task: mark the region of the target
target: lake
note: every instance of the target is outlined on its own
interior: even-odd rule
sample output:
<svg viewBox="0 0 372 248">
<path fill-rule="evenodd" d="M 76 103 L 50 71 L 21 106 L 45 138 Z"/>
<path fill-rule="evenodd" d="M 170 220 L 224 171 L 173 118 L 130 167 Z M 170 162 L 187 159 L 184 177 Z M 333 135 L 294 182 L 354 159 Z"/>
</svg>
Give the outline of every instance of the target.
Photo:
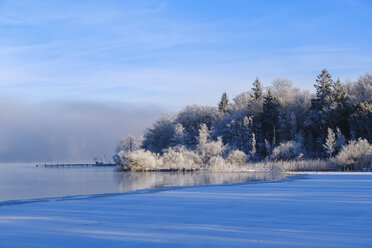
<svg viewBox="0 0 372 248">
<path fill-rule="evenodd" d="M 0 202 L 14 200 L 21 200 L 82 195 L 89 195 L 111 193 L 121 193 L 146 189 L 156 189 L 168 187 L 179 187 L 201 185 L 232 184 L 258 181 L 279 180 L 284 179 L 285 175 L 281 173 L 265 172 L 209 172 L 205 171 L 201 172 L 125 172 L 119 171 L 114 167 L 64 167 L 52 168 L 38 167 L 28 164 L 0 164 Z"/>
</svg>

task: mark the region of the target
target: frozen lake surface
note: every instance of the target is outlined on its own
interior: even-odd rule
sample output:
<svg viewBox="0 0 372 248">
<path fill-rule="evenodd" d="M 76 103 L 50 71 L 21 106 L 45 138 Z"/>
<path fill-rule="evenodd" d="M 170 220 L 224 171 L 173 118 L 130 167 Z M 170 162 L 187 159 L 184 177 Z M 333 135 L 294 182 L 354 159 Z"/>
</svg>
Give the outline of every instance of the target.
<svg viewBox="0 0 372 248">
<path fill-rule="evenodd" d="M 22 204 L 0 204 L 0 247 L 176 247 L 372 247 L 372 174 L 364 175 L 314 175 L 298 176 L 289 180 L 269 182 L 216 186 L 207 186 L 183 188 L 169 188 L 165 190 L 149 190 L 136 193 L 98 197 L 68 199 L 51 199 L 38 202 Z"/>
<path fill-rule="evenodd" d="M 280 173 L 248 172 L 233 173 L 211 172 L 158 172 L 160 173 L 150 172 L 146 173 L 142 172 L 134 173 L 117 171 L 115 167 L 61 167 L 55 168 L 35 167 L 35 165 L 11 164 L 6 165 L 0 165 L 0 202 L 8 201 L 57 197 L 84 195 L 90 195 L 112 193 L 121 193 L 130 191 L 177 186 L 181 187 L 185 186 L 204 185 L 223 184 L 242 183 L 251 181 L 274 180 L 284 179 L 284 175 Z"/>
</svg>

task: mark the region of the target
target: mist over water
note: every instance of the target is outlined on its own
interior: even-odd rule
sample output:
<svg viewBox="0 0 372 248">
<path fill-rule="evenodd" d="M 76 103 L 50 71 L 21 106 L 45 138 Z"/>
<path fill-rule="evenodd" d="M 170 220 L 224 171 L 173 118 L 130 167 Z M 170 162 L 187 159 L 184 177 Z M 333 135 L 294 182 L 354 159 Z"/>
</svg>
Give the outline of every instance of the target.
<svg viewBox="0 0 372 248">
<path fill-rule="evenodd" d="M 111 160 L 115 146 L 121 137 L 131 134 L 138 136 L 157 118 L 164 112 L 162 108 L 158 106 L 142 104 L 132 104 L 120 102 L 105 103 L 97 102 L 62 101 L 28 102 L 3 98 L 0 102 L 0 163 L 19 162 L 92 162 L 94 157 Z"/>
</svg>

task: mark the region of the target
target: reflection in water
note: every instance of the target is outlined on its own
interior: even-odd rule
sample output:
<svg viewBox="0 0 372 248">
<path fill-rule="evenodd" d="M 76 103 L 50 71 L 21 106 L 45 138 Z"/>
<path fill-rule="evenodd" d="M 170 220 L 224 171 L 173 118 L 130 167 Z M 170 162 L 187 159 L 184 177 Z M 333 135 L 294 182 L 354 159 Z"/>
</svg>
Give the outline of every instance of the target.
<svg viewBox="0 0 372 248">
<path fill-rule="evenodd" d="M 284 175 L 279 173 L 261 172 L 154 172 L 124 172 L 118 171 L 114 168 L 91 167 L 61 168 L 48 168 L 36 167 L 33 165 L 0 165 L 0 202 L 12 200 L 61 197 L 65 196 L 88 195 L 111 193 L 117 193 L 145 189 L 159 188 L 175 186 L 183 186 L 206 185 L 223 184 L 242 183 L 252 181 L 274 180 L 283 179 Z"/>
<path fill-rule="evenodd" d="M 226 184 L 241 183 L 259 181 L 280 180 L 285 178 L 284 173 L 264 172 L 207 172 L 209 171 L 202 172 L 197 172 L 118 172 L 117 177 L 118 183 L 119 181 L 120 192 L 125 192 L 137 190 L 168 187 L 177 186 L 185 186 L 208 185 Z"/>
</svg>

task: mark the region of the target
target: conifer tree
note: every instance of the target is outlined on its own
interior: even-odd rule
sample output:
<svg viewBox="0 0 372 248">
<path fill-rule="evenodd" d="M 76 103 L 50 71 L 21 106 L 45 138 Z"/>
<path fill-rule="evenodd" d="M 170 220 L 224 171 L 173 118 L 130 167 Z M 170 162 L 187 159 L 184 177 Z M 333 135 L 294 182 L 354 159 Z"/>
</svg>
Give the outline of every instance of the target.
<svg viewBox="0 0 372 248">
<path fill-rule="evenodd" d="M 275 130 L 278 126 L 278 122 L 279 108 L 280 107 L 279 103 L 271 92 L 270 89 L 266 95 L 265 94 L 263 105 L 263 129 L 264 139 L 269 140 L 267 141 L 271 142 L 274 146 L 276 133 Z"/>
<path fill-rule="evenodd" d="M 323 69 L 321 73 L 317 76 L 316 83 L 314 86 L 316 90 L 316 98 L 311 100 L 311 107 L 309 112 L 305 123 L 309 128 L 307 131 L 312 133 L 313 137 L 318 144 L 316 147 L 318 152 L 323 152 L 320 148 L 326 137 L 327 133 L 327 128 L 337 128 L 333 124 L 331 120 L 331 107 L 332 103 L 333 83 L 331 76 L 327 70 Z"/>
<path fill-rule="evenodd" d="M 343 133 L 348 134 L 350 133 L 350 129 L 348 121 L 348 117 L 350 114 L 350 109 L 347 103 L 349 97 L 345 88 L 341 82 L 338 78 L 333 85 L 332 87 L 333 89 L 330 100 L 330 110 L 328 116 L 329 124 L 333 129 L 336 125 L 340 128 Z"/>
<path fill-rule="evenodd" d="M 251 96 L 254 100 L 258 102 L 262 102 L 263 100 L 263 91 L 261 83 L 258 78 L 257 76 L 253 84 L 253 89 L 252 87 L 253 94 Z"/>
<path fill-rule="evenodd" d="M 228 105 L 228 101 L 229 103 L 228 97 L 225 91 L 222 95 L 221 99 L 218 105 L 218 108 L 221 113 L 226 113 L 227 111 Z"/>
<path fill-rule="evenodd" d="M 323 69 L 320 75 L 317 76 L 316 83 L 314 86 L 316 90 L 316 97 L 312 102 L 312 108 L 319 110 L 320 110 L 329 103 L 332 90 L 333 81 L 327 69 Z"/>
<path fill-rule="evenodd" d="M 348 96 L 347 92 L 345 88 L 342 84 L 339 78 L 338 78 L 333 85 L 332 100 L 334 102 L 339 106 L 337 107 L 342 107 L 345 105 L 348 98 Z"/>
</svg>

